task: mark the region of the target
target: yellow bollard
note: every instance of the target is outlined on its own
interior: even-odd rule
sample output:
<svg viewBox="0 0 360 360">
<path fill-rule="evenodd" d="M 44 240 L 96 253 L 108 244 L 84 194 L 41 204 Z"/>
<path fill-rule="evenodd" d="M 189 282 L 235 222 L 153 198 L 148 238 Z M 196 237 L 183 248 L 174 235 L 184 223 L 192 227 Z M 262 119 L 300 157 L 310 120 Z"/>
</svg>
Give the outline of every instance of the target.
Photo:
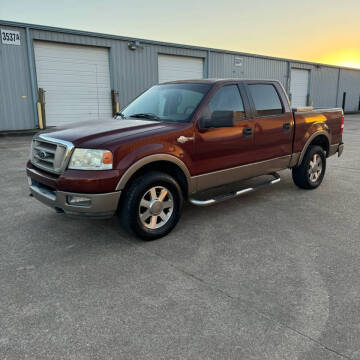
<svg viewBox="0 0 360 360">
<path fill-rule="evenodd" d="M 39 102 L 37 102 L 37 109 L 38 113 L 39 125 L 40 129 L 44 129 L 43 120 L 42 114 L 41 103 Z"/>
</svg>

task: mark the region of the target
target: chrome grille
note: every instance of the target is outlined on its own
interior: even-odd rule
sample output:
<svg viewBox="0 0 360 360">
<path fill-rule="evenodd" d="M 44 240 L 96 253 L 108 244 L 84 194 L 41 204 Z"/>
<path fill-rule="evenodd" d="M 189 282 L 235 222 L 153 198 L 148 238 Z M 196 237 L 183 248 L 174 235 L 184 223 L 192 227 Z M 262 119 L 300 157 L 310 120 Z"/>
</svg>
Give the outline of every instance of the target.
<svg viewBox="0 0 360 360">
<path fill-rule="evenodd" d="M 49 137 L 45 135 L 39 135 L 33 138 L 31 152 L 31 160 L 32 164 L 39 168 L 47 171 L 52 173 L 59 174 L 63 172 L 66 168 L 68 162 L 73 148 L 73 144 L 69 142 L 64 141 Z"/>
</svg>

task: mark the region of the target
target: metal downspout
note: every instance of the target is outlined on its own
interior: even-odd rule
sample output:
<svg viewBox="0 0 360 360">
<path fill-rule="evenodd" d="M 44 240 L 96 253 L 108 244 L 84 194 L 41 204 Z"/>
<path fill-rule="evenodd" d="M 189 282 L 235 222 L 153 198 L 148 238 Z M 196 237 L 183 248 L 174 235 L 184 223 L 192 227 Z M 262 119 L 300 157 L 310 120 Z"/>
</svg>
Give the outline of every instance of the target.
<svg viewBox="0 0 360 360">
<path fill-rule="evenodd" d="M 290 99 L 290 80 L 291 70 L 291 66 L 290 61 L 287 61 L 287 77 L 286 88 L 288 89 L 286 89 L 289 96 Z"/>
<path fill-rule="evenodd" d="M 210 51 L 208 48 L 207 55 L 207 78 L 210 78 Z"/>
<path fill-rule="evenodd" d="M 35 78 L 35 74 L 34 63 L 33 54 L 31 46 L 30 30 L 29 26 L 25 28 L 26 32 L 27 56 L 28 58 L 30 75 L 31 87 L 32 100 L 33 106 L 34 122 L 35 128 L 40 126 L 39 125 L 39 121 L 37 111 L 37 90 Z"/>
<path fill-rule="evenodd" d="M 339 87 L 340 83 L 340 76 L 341 70 L 339 67 L 338 71 L 337 86 L 336 99 L 336 103 L 335 107 L 339 106 L 338 105 L 339 89 L 340 91 Z"/>
</svg>

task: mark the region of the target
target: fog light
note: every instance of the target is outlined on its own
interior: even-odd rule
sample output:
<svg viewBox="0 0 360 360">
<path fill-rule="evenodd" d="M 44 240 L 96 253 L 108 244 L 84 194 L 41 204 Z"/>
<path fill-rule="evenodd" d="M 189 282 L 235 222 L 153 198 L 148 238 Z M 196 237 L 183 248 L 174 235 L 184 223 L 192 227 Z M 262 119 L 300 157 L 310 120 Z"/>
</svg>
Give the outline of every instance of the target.
<svg viewBox="0 0 360 360">
<path fill-rule="evenodd" d="M 28 181 L 28 185 L 31 186 L 32 186 L 32 180 L 28 175 L 27 179 Z"/>
<path fill-rule="evenodd" d="M 70 205 L 76 206 L 80 206 L 89 207 L 91 204 L 91 199 L 83 196 L 68 195 L 67 198 L 67 203 Z"/>
</svg>

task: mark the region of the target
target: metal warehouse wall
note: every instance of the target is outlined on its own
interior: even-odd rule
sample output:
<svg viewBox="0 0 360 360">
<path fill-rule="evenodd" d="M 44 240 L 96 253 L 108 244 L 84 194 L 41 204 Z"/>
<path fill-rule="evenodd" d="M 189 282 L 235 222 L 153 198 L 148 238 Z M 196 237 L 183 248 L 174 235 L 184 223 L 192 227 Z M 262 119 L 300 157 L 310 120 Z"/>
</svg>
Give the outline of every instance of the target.
<svg viewBox="0 0 360 360">
<path fill-rule="evenodd" d="M 288 92 L 290 92 L 291 68 L 305 69 L 310 71 L 310 80 L 309 99 L 315 107 L 333 107 L 342 105 L 342 95 L 344 91 L 347 91 L 346 103 L 345 110 L 349 112 L 355 111 L 359 111 L 360 81 L 360 71 L 354 70 L 341 69 L 334 67 L 297 62 L 285 60 L 277 60 L 265 58 L 242 55 L 229 54 L 217 52 L 210 52 L 210 60 L 209 73 L 210 77 L 230 77 L 252 79 L 275 79 L 280 81 Z M 242 66 L 235 66 L 235 58 L 239 56 L 242 60 Z"/>
<path fill-rule="evenodd" d="M 33 40 L 38 40 L 96 46 L 108 47 L 110 54 L 110 71 L 112 83 L 111 85 L 113 89 L 119 92 L 119 98 L 120 106 L 124 106 L 127 104 L 140 93 L 158 82 L 158 60 L 157 53 L 170 54 L 205 58 L 207 53 L 206 51 L 165 46 L 143 44 L 135 52 L 128 49 L 128 41 L 116 40 L 69 34 L 39 30 L 31 30 L 31 36 Z"/>
<path fill-rule="evenodd" d="M 353 112 L 360 111 L 360 71 L 352 70 L 348 70 L 340 69 L 339 90 L 338 102 L 338 106 L 342 106 L 343 93 L 346 92 L 346 96 L 345 111 L 349 112 Z"/>
<path fill-rule="evenodd" d="M 319 107 L 336 107 L 337 91 L 338 73 L 338 69 L 334 68 L 326 67 L 317 67 L 315 65 L 311 71 L 310 86 L 310 97 L 313 102 L 314 106 Z"/>
<path fill-rule="evenodd" d="M 287 61 L 276 60 L 260 58 L 255 57 L 214 52 L 210 52 L 210 56 L 209 77 L 220 78 L 239 78 L 254 79 L 258 78 L 267 79 L 275 79 L 281 81 L 284 87 L 287 88 Z M 235 66 L 235 58 L 239 58 L 242 59 L 242 66 Z"/>
<path fill-rule="evenodd" d="M 21 46 L 4 45 L 0 42 L 0 130 L 31 129 L 35 127 L 35 122 L 32 104 L 32 99 L 30 75 L 26 43 L 26 33 L 24 28 L 10 28 L 20 32 L 21 40 Z"/>
<path fill-rule="evenodd" d="M 16 46 L 0 44 L 0 96 L 1 100 L 0 113 L 0 130 L 30 129 L 35 127 L 37 123 L 36 110 L 34 106 L 37 99 L 37 87 L 34 58 L 33 41 L 46 41 L 84 45 L 105 47 L 109 49 L 111 88 L 119 93 L 118 98 L 121 108 L 127 104 L 140 93 L 158 82 L 158 54 L 169 54 L 204 58 L 204 77 L 221 78 L 278 79 L 289 93 L 292 68 L 310 69 L 309 97 L 315 107 L 327 107 L 342 106 L 343 91 L 347 93 L 345 111 L 359 111 L 360 81 L 360 71 L 322 65 L 268 57 L 175 44 L 169 44 L 144 40 L 140 40 L 140 46 L 134 51 L 129 50 L 127 38 L 106 35 L 89 33 L 31 25 L 6 22 L 0 21 L 1 28 L 20 31 L 21 35 L 21 46 Z M 30 67 L 33 67 L 34 87 L 32 99 Z M 27 42 L 25 27 L 29 27 L 28 34 L 31 42 Z M 240 58 L 241 66 L 236 66 L 235 58 Z M 29 64 L 28 55 L 31 60 Z"/>
<path fill-rule="evenodd" d="M 336 105 L 337 92 L 338 82 L 338 68 L 320 65 L 307 64 L 295 62 L 291 62 L 291 68 L 305 69 L 310 70 L 310 87 L 309 91 L 310 99 L 315 107 L 335 107 Z"/>
</svg>

